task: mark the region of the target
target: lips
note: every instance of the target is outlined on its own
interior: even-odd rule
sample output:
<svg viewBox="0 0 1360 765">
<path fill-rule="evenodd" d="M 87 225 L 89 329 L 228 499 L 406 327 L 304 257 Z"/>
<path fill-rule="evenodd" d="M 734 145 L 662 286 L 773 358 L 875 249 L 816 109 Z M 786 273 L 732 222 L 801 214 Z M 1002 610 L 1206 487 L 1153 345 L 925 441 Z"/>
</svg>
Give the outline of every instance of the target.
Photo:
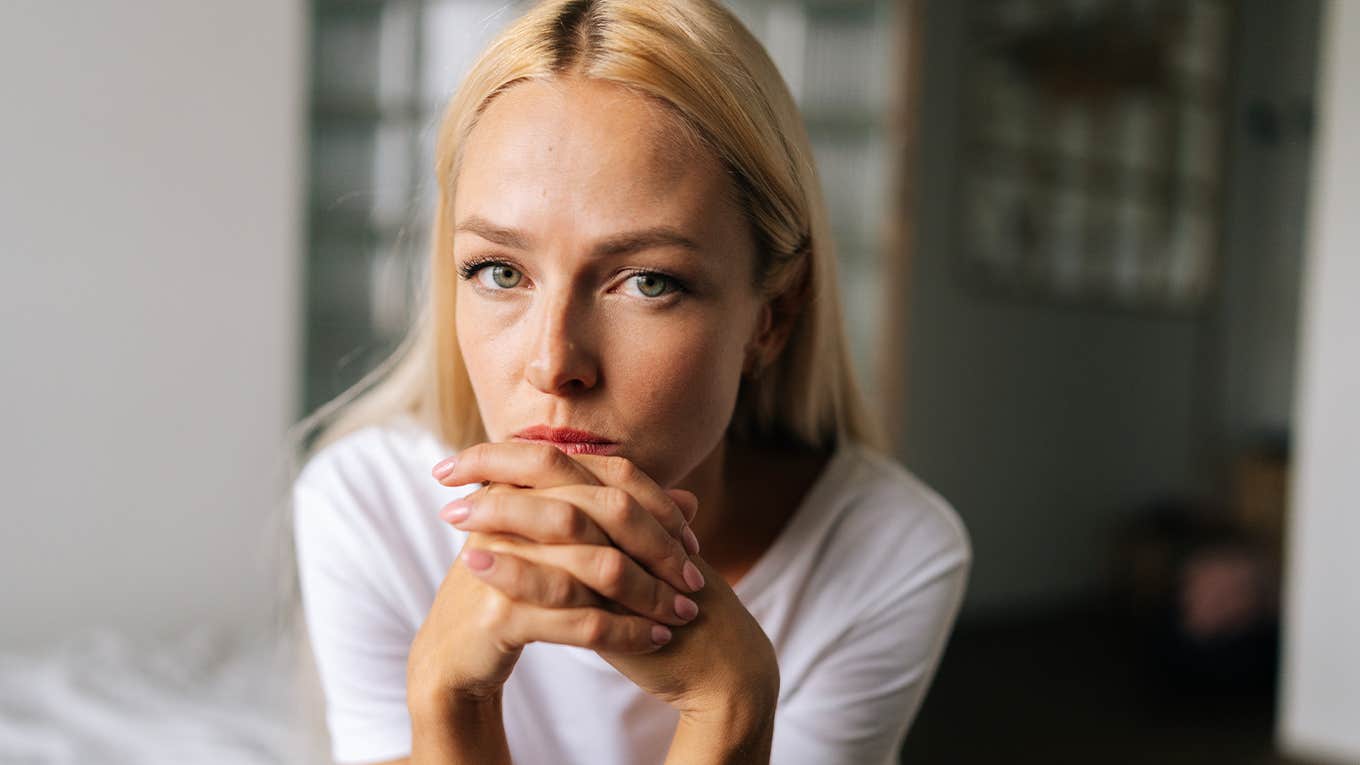
<svg viewBox="0 0 1360 765">
<path fill-rule="evenodd" d="M 617 453 L 619 445 L 603 436 L 587 431 L 568 428 L 553 428 L 545 426 L 535 426 L 515 433 L 513 439 L 523 441 L 547 443 L 569 454 L 590 454 L 605 455 Z"/>
</svg>

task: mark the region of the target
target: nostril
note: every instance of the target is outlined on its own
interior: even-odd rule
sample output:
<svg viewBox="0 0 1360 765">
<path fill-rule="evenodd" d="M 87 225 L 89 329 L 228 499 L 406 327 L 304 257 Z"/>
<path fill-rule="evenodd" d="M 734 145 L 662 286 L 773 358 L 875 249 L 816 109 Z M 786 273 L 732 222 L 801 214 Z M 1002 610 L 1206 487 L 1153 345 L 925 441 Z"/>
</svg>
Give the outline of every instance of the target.
<svg viewBox="0 0 1360 765">
<path fill-rule="evenodd" d="M 564 363 L 531 365 L 526 371 L 526 377 L 533 386 L 546 393 L 561 395 L 579 395 L 596 386 L 599 380 L 599 375 L 588 360 Z"/>
</svg>

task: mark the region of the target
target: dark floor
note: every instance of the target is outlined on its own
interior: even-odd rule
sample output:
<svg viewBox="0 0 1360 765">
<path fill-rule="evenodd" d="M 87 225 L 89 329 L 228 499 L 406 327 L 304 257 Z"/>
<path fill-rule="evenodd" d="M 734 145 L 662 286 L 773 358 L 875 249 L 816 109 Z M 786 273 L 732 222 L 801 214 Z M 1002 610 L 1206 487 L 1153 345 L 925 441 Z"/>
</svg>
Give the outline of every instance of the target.
<svg viewBox="0 0 1360 765">
<path fill-rule="evenodd" d="M 1273 752 L 1274 700 L 1273 671 L 1252 673 L 1259 679 L 1245 682 L 1196 679 L 1188 682 L 1177 664 L 1185 658 L 1148 633 L 1094 608 L 1076 608 L 1038 618 L 990 625 L 962 623 L 956 631 L 925 702 L 902 750 L 902 762 L 917 765 L 937 763 L 1121 763 L 1263 765 L 1295 762 Z"/>
</svg>

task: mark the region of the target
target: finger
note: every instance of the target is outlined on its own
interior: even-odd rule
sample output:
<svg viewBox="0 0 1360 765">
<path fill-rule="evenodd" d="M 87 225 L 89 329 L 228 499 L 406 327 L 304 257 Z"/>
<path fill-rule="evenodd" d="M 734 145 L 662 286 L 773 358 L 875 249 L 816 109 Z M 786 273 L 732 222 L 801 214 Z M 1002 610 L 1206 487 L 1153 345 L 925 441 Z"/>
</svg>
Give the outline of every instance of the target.
<svg viewBox="0 0 1360 765">
<path fill-rule="evenodd" d="M 671 629 L 639 616 L 616 614 L 594 608 L 560 609 L 546 609 L 525 605 L 515 610 L 512 628 L 516 630 L 516 639 L 526 642 L 537 641 L 577 646 L 598 651 L 632 654 L 643 654 L 655 651 L 671 640 Z"/>
<path fill-rule="evenodd" d="M 457 486 L 477 482 L 491 482 L 523 487 L 541 488 L 582 483 L 589 484 L 600 483 L 593 473 L 571 457 L 551 445 L 528 442 L 487 442 L 474 445 L 437 464 L 432 472 L 441 483 L 448 486 Z"/>
<path fill-rule="evenodd" d="M 693 492 L 683 489 L 674 488 L 665 490 L 668 495 L 674 500 L 679 507 L 686 522 L 692 524 L 694 519 L 697 514 L 699 504 L 697 496 Z"/>
<path fill-rule="evenodd" d="M 507 612 L 503 625 L 504 637 L 511 645 L 524 645 L 533 641 L 549 642 L 603 651 L 634 654 L 651 652 L 670 641 L 672 633 L 666 626 L 640 616 L 613 612 L 588 606 L 563 608 L 544 607 L 517 601 Z M 514 556 L 499 552 L 493 553 L 479 549 L 464 550 L 462 558 L 471 571 L 480 578 L 486 577 Z"/>
<path fill-rule="evenodd" d="M 698 506 L 697 496 L 691 492 L 681 489 L 669 489 L 665 491 L 677 502 L 687 522 L 682 533 L 682 541 L 687 551 L 692 555 L 698 555 L 701 549 L 699 541 L 692 528 L 693 520 L 697 514 Z"/>
<path fill-rule="evenodd" d="M 499 590 L 514 601 L 549 608 L 601 607 L 605 604 L 602 598 L 577 580 L 565 570 L 532 562 L 507 552 L 495 553 L 478 547 L 464 549 L 460 557 L 468 569 L 485 582 Z"/>
<path fill-rule="evenodd" d="M 648 475 L 625 457 L 580 454 L 570 457 L 590 471 L 600 484 L 622 488 L 630 494 L 657 519 L 664 529 L 678 541 L 685 543 L 687 519 L 676 501 Z M 691 554 L 698 552 L 691 549 Z"/>
<path fill-rule="evenodd" d="M 441 518 L 466 532 L 505 533 L 548 544 L 564 544 L 569 543 L 603 545 L 611 544 L 610 538 L 585 511 L 565 499 L 517 490 L 511 490 L 457 499 L 444 506 L 440 513 Z"/>
<path fill-rule="evenodd" d="M 507 553 L 538 564 L 562 569 L 596 594 L 622 605 L 634 613 L 659 622 L 676 625 L 687 623 L 697 616 L 698 605 L 666 583 L 646 572 L 627 555 L 615 548 L 591 545 L 543 545 L 519 542 L 501 537 L 488 537 L 481 548 L 498 555 Z"/>
<path fill-rule="evenodd" d="M 562 500 L 581 510 L 608 538 L 608 542 L 629 555 L 655 576 L 668 582 L 675 588 L 687 591 L 696 591 L 704 586 L 703 578 L 682 544 L 666 532 L 655 518 L 628 492 L 615 486 L 597 486 L 576 485 L 542 490 L 535 494 Z"/>
</svg>

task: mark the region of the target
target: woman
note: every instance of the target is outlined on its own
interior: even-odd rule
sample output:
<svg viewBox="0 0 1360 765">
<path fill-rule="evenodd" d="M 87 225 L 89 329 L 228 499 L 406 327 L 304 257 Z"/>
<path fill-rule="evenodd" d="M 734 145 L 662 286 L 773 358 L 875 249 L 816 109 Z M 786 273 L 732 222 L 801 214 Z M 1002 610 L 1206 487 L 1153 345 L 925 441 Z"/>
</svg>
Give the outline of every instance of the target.
<svg viewBox="0 0 1360 765">
<path fill-rule="evenodd" d="M 334 755 L 341 762 L 611 763 L 682 762 L 876 763 L 891 761 L 931 679 L 961 598 L 969 562 L 967 538 L 949 506 L 875 448 L 878 438 L 860 403 L 847 359 L 829 234 L 808 141 L 793 102 L 766 53 L 731 14 L 710 0 L 547 0 L 494 40 L 462 84 L 441 125 L 436 172 L 440 183 L 428 305 L 407 343 L 370 391 L 318 415 L 330 423 L 294 488 L 297 553 L 308 626 L 326 698 Z"/>
</svg>

